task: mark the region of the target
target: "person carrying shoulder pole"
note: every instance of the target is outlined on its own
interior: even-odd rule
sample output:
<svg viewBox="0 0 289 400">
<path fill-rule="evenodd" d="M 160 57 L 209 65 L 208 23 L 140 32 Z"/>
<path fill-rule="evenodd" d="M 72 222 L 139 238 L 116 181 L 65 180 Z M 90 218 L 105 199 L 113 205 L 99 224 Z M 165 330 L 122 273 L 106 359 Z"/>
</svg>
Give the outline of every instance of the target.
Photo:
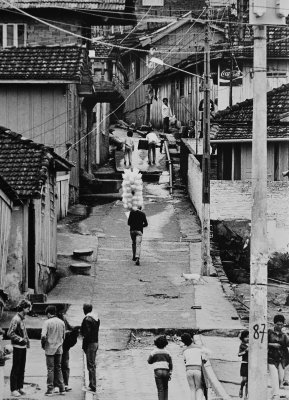
<svg viewBox="0 0 289 400">
<path fill-rule="evenodd" d="M 137 210 L 131 210 L 129 216 L 128 220 L 128 224 L 130 227 L 130 233 L 132 241 L 133 261 L 135 261 L 136 265 L 140 265 L 140 259 L 141 245 L 143 233 L 143 228 L 148 226 L 148 224 L 145 213 L 142 211 L 142 207 L 140 205 Z"/>
</svg>

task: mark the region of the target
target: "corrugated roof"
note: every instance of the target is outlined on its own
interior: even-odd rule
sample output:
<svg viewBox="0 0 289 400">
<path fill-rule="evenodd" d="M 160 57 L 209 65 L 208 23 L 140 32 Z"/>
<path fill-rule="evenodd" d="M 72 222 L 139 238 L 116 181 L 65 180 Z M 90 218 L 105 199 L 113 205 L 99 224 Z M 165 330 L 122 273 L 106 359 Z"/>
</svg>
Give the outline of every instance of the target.
<svg viewBox="0 0 289 400">
<path fill-rule="evenodd" d="M 0 49 L 0 80 L 24 80 L 28 79 L 33 80 L 71 80 L 80 83 L 83 71 L 86 63 L 85 50 L 78 46 L 57 46 L 53 47 L 45 46 L 33 47 L 11 48 Z"/>
</svg>

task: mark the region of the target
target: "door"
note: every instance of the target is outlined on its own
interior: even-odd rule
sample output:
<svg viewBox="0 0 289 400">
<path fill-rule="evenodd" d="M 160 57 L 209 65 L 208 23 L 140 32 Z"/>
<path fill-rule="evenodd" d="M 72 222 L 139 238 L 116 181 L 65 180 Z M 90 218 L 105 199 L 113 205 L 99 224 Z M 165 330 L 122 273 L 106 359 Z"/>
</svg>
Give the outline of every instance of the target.
<svg viewBox="0 0 289 400">
<path fill-rule="evenodd" d="M 29 205 L 28 212 L 28 288 L 31 289 L 35 289 L 35 210 L 33 202 L 31 201 Z"/>
</svg>

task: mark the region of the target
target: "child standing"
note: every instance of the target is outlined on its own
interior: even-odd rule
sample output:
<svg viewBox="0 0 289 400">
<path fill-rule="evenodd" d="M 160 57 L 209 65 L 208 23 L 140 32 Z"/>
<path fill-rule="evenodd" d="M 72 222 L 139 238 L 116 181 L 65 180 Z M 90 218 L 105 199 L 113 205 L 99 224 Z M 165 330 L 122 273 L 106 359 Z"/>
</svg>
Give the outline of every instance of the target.
<svg viewBox="0 0 289 400">
<path fill-rule="evenodd" d="M 132 166 L 132 153 L 134 150 L 134 142 L 132 138 L 133 136 L 133 131 L 129 129 L 127 132 L 127 138 L 125 139 L 124 146 L 124 163 L 125 165 L 129 164 L 129 166 Z"/>
<path fill-rule="evenodd" d="M 158 400 L 168 400 L 168 382 L 171 378 L 172 369 L 173 369 L 172 359 L 170 353 L 164 348 L 169 344 L 165 336 L 159 336 L 154 342 L 156 348 L 151 353 L 148 359 L 148 364 L 153 364 L 154 368 L 155 380 L 157 388 L 158 394 Z"/>
<path fill-rule="evenodd" d="M 245 396 L 247 399 L 248 393 L 248 353 L 249 335 L 249 331 L 247 330 L 243 330 L 245 331 L 242 331 L 240 336 L 241 344 L 240 344 L 238 356 L 242 358 L 240 370 L 240 374 L 242 378 L 239 394 L 239 398 L 243 398 L 243 390 L 245 386 Z"/>
</svg>

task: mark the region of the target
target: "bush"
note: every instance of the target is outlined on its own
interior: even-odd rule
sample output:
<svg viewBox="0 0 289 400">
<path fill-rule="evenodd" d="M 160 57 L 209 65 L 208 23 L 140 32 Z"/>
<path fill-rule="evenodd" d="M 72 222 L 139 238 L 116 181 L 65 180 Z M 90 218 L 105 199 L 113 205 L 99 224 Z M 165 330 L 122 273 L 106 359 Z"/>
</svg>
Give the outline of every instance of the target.
<svg viewBox="0 0 289 400">
<path fill-rule="evenodd" d="M 279 275 L 283 276 L 288 282 L 289 280 L 289 254 L 288 252 L 284 253 L 278 252 L 274 252 L 268 261 L 268 275 L 271 277 L 275 277 Z"/>
</svg>

